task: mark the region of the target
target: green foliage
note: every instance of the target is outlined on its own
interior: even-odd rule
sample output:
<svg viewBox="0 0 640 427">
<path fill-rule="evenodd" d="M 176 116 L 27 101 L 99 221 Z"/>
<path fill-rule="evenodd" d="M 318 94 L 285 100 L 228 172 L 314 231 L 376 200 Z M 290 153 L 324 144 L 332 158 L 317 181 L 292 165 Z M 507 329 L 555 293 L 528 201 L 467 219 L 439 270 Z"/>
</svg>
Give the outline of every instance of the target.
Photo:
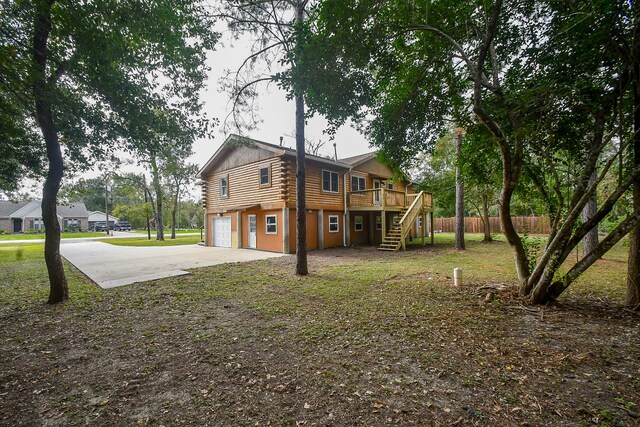
<svg viewBox="0 0 640 427">
<path fill-rule="evenodd" d="M 533 237 L 529 235 L 529 230 L 525 227 L 524 233 L 520 238 L 523 246 L 528 266 L 531 272 L 537 264 L 543 248 L 543 240 L 539 237 Z"/>
<path fill-rule="evenodd" d="M 2 2 L 0 20 L 0 72 L 1 115 L 0 137 L 3 141 L 0 156 L 0 184 L 2 188 L 10 187 L 29 171 L 43 175 L 44 146 L 34 121 L 34 83 L 40 76 L 35 72 L 32 52 L 34 25 L 40 15 L 50 20 L 51 28 L 46 41 L 46 100 L 51 106 L 54 131 L 59 135 L 67 159 L 66 172 L 89 169 L 97 160 L 109 158 L 115 147 L 134 153 L 140 148 L 157 145 L 159 135 L 173 139 L 175 144 L 189 144 L 195 137 L 209 130 L 206 118 L 200 115 L 199 91 L 203 87 L 206 74 L 204 63 L 207 50 L 212 48 L 218 37 L 212 30 L 212 22 L 204 6 L 197 1 L 162 0 L 151 2 L 120 2 L 116 1 L 79 3 L 65 1 L 53 2 Z"/>
</svg>

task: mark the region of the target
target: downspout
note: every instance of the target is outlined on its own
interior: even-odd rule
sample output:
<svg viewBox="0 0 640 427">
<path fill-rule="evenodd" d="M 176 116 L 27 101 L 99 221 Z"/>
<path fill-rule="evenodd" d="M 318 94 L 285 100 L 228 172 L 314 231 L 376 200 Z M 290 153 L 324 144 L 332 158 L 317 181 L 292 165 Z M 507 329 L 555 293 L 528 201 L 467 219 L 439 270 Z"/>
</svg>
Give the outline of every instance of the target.
<svg viewBox="0 0 640 427">
<path fill-rule="evenodd" d="M 347 229 L 346 231 L 348 213 L 347 206 L 347 173 L 343 173 L 344 202 L 343 229 L 343 246 L 345 247 L 347 246 L 346 235 Z"/>
</svg>

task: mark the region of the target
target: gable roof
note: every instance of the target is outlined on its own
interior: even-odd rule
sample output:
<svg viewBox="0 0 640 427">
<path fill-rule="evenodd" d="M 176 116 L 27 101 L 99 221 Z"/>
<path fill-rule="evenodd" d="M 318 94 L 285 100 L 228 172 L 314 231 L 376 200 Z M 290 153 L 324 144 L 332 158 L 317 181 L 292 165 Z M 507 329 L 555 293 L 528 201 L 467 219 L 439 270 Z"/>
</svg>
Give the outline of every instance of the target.
<svg viewBox="0 0 640 427">
<path fill-rule="evenodd" d="M 30 203 L 29 201 L 13 202 L 0 200 L 0 217 L 10 217 L 13 213 L 17 211 L 26 205 Z"/>
<path fill-rule="evenodd" d="M 39 201 L 31 200 L 33 201 L 29 201 L 20 207 L 20 208 L 13 212 L 10 216 L 16 218 L 22 218 L 26 216 L 30 212 L 40 208 L 40 203 Z"/>
<path fill-rule="evenodd" d="M 236 146 L 244 146 L 248 145 L 257 147 L 273 153 L 274 157 L 281 156 L 296 156 L 296 150 L 291 148 L 253 139 L 235 134 L 230 134 L 220 147 L 205 164 L 200 170 L 196 176 L 202 180 L 203 175 L 214 166 L 217 161 L 221 159 Z M 331 165 L 339 168 L 350 169 L 350 165 L 340 161 L 336 161 L 323 157 L 305 153 L 305 159 Z"/>
<path fill-rule="evenodd" d="M 71 206 L 59 205 L 57 207 L 57 212 L 59 216 L 66 217 L 88 217 L 89 213 L 84 203 L 80 202 L 81 203 L 76 203 L 69 205 Z"/>
<path fill-rule="evenodd" d="M 37 217 L 41 217 L 41 201 L 31 200 L 33 201 L 23 201 L 15 203 L 8 201 L 0 201 L 0 217 L 23 218 L 27 216 Z M 88 217 L 88 212 L 84 204 L 85 203 L 76 203 L 69 206 L 57 205 L 57 215 L 60 217 Z"/>
<path fill-rule="evenodd" d="M 88 220 L 91 222 L 104 222 L 106 218 L 106 214 L 104 212 L 98 211 L 90 211 L 88 215 Z M 118 221 L 119 219 L 118 217 L 112 216 L 110 213 L 109 217 L 109 221 Z"/>
<path fill-rule="evenodd" d="M 369 152 L 371 153 L 367 153 L 355 156 L 339 159 L 340 162 L 346 163 L 354 167 L 366 162 L 367 161 L 376 158 L 377 152 Z"/>
</svg>

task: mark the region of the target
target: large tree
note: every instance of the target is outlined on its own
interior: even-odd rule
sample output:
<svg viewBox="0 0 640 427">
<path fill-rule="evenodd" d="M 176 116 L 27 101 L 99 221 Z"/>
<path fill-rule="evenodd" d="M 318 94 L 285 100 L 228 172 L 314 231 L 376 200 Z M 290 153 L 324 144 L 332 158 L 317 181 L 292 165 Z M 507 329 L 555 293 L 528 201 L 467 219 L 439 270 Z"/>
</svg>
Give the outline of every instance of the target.
<svg viewBox="0 0 640 427">
<path fill-rule="evenodd" d="M 633 77 L 632 66 L 638 50 L 633 48 L 633 35 L 638 33 L 637 13 L 627 1 L 561 2 L 528 1 L 456 2 L 443 0 L 431 2 L 407 2 L 400 0 L 325 0 L 310 20 L 307 56 L 314 58 L 301 64 L 307 67 L 295 69 L 297 83 L 306 90 L 308 104 L 339 121 L 348 117 L 366 119 L 363 125 L 371 141 L 400 163 L 434 139 L 448 117 L 459 123 L 484 126 L 500 154 L 502 173 L 499 211 L 505 236 L 512 248 L 521 292 L 537 304 L 557 298 L 576 278 L 633 228 L 640 219 L 638 210 L 622 219 L 599 245 L 562 275 L 559 269 L 576 245 L 611 212 L 614 206 L 640 174 L 640 167 L 628 168 L 625 175 L 591 219 L 581 224 L 580 214 L 615 160 L 606 149 L 611 143 L 611 131 L 620 113 L 628 117 L 634 109 L 626 102 Z M 530 178 L 553 220 L 549 240 L 539 259 L 528 260 L 526 244 L 516 231 L 511 218 L 512 200 L 526 173 Z M 629 141 L 622 141 L 622 157 Z M 595 171 L 597 179 L 589 181 Z"/>
<path fill-rule="evenodd" d="M 134 154 L 139 147 L 155 143 L 157 134 L 177 134 L 194 136 L 203 123 L 194 117 L 200 110 L 198 94 L 205 77 L 205 50 L 212 48 L 217 38 L 205 9 L 197 0 L 128 1 L 78 2 L 59 0 L 11 1 L 3 0 L 0 7 L 0 59 L 0 91 L 16 117 L 23 117 L 24 134 L 39 128 L 42 144 L 21 145 L 20 150 L 34 150 L 40 158 L 47 158 L 46 177 L 42 197 L 42 214 L 46 230 L 45 257 L 50 283 L 49 304 L 68 299 L 68 288 L 59 249 L 60 229 L 56 213 L 57 197 L 65 169 L 86 168 L 116 148 L 122 148 Z M 157 111 L 167 112 L 161 117 Z"/>
<path fill-rule="evenodd" d="M 293 51 L 299 52 L 297 58 L 304 58 L 304 51 L 300 32 L 306 16 L 309 0 L 229 0 L 224 2 L 220 10 L 220 15 L 225 18 L 235 35 L 249 34 L 253 37 L 252 51 L 236 70 L 229 72 L 226 86 L 232 95 L 233 103 L 231 115 L 237 129 L 255 126 L 255 112 L 253 108 L 253 102 L 257 95 L 256 85 L 262 82 L 274 82 L 284 87 L 291 88 L 280 68 L 290 66 L 295 62 Z M 305 119 L 305 102 L 303 92 L 295 89 L 288 94 L 295 101 L 296 173 L 296 274 L 308 275 L 306 225 Z"/>
</svg>

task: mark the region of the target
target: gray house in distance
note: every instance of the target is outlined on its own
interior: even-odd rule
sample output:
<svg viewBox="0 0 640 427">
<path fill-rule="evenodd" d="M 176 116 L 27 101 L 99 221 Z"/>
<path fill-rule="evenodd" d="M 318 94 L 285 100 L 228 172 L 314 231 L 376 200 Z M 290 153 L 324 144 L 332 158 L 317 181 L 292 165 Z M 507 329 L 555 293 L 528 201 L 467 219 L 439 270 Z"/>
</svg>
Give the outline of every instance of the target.
<svg viewBox="0 0 640 427">
<path fill-rule="evenodd" d="M 104 223 L 106 220 L 106 213 L 99 211 L 93 211 L 89 213 L 88 220 L 88 226 L 89 230 L 94 230 L 96 223 L 100 222 Z M 110 229 L 114 228 L 115 224 L 119 219 L 109 214 L 109 225 Z"/>
<path fill-rule="evenodd" d="M 18 233 L 30 231 L 40 231 L 44 230 L 44 224 L 42 220 L 41 201 L 27 201 L 14 203 L 9 201 L 0 201 L 0 230 L 12 233 Z M 57 205 L 58 220 L 62 230 L 69 229 L 84 231 L 88 230 L 88 219 L 89 213 L 83 203 L 76 203 L 69 206 Z"/>
</svg>

